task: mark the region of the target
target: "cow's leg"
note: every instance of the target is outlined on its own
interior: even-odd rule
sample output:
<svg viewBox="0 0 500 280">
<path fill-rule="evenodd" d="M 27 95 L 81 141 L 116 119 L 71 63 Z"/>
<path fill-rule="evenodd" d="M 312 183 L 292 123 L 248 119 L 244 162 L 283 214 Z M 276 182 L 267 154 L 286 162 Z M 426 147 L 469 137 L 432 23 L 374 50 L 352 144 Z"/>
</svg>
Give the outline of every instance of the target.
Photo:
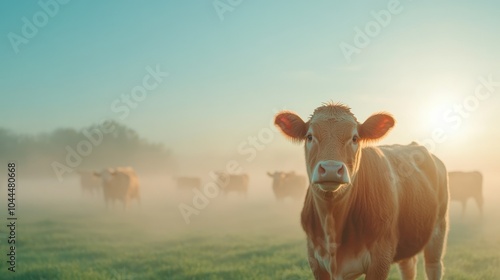
<svg viewBox="0 0 500 280">
<path fill-rule="evenodd" d="M 141 206 L 141 198 L 139 194 L 137 194 L 136 198 L 139 206 Z"/>
<path fill-rule="evenodd" d="M 138 204 L 140 207 L 141 203 L 140 193 L 137 188 L 133 193 L 132 197 L 131 195 L 131 200 L 135 198 L 135 201 L 136 199 Z"/>
<path fill-rule="evenodd" d="M 441 279 L 443 273 L 443 269 L 442 258 L 443 258 L 446 244 L 448 230 L 447 219 L 442 217 L 437 223 L 433 232 L 430 240 L 424 249 L 425 270 L 428 279 L 430 280 Z"/>
<path fill-rule="evenodd" d="M 481 216 L 483 216 L 483 198 L 482 194 L 480 194 L 476 196 L 475 199 L 477 205 Z"/>
<path fill-rule="evenodd" d="M 418 259 L 417 255 L 413 256 L 413 257 L 403 260 L 399 262 L 399 267 L 402 279 L 405 280 L 412 280 L 416 279 L 417 265 Z"/>
<path fill-rule="evenodd" d="M 462 209 L 461 218 L 464 219 L 465 215 L 466 208 L 467 202 L 467 200 L 463 199 L 465 200 L 461 200 L 462 205 Z"/>
<path fill-rule="evenodd" d="M 314 249 L 309 246 L 308 247 L 308 259 L 310 268 L 315 280 L 328 280 L 332 279 L 330 273 L 320 265 L 318 261 L 314 256 L 315 254 Z"/>
<path fill-rule="evenodd" d="M 367 270 L 365 280 L 370 280 L 387 279 L 389 274 L 391 262 L 390 261 L 390 256 L 389 258 L 385 257 L 381 257 L 371 264 Z"/>
<path fill-rule="evenodd" d="M 390 268 L 392 262 L 392 258 L 394 255 L 395 249 L 390 245 L 391 241 L 389 240 L 385 242 L 380 242 L 374 249 L 374 254 L 366 272 L 365 280 L 370 280 L 387 279 L 389 274 Z"/>
</svg>

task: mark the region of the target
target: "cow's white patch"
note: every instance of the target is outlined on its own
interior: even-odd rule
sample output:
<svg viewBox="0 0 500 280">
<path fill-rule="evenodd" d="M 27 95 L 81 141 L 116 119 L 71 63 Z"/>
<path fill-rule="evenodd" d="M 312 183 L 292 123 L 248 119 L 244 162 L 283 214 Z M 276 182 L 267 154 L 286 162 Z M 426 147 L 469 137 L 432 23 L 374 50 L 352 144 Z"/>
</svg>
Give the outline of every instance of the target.
<svg viewBox="0 0 500 280">
<path fill-rule="evenodd" d="M 314 251 L 314 257 L 318 262 L 321 267 L 327 271 L 331 275 L 340 280 L 353 280 L 357 278 L 365 273 L 370 263 L 370 255 L 367 249 L 363 249 L 361 253 L 354 257 L 345 259 L 340 261 L 337 265 L 337 270 L 333 274 L 331 269 L 332 265 L 332 261 L 338 261 L 335 259 L 335 255 L 321 248 L 316 248 Z M 336 244 L 329 244 L 330 247 L 336 247 Z"/>
<path fill-rule="evenodd" d="M 353 258 L 345 259 L 342 263 L 340 268 L 339 266 L 337 272 L 336 279 L 343 279 L 345 280 L 356 279 L 365 273 L 367 269 L 370 262 L 370 255 L 368 250 L 364 249 L 360 254 Z"/>
<path fill-rule="evenodd" d="M 331 257 L 329 253 L 323 253 L 321 252 L 325 250 L 318 249 L 315 249 L 314 254 L 314 256 L 318 262 L 320 266 L 321 267 L 328 271 L 330 275 L 332 274 L 331 267 L 332 258 Z"/>
</svg>

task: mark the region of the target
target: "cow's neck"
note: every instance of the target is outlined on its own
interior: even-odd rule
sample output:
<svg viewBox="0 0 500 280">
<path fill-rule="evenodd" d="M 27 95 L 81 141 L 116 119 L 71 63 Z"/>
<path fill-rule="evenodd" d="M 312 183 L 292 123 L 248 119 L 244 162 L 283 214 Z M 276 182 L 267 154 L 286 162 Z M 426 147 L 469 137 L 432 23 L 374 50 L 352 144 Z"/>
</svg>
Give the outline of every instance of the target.
<svg viewBox="0 0 500 280">
<path fill-rule="evenodd" d="M 344 186 L 344 189 L 337 192 L 325 192 L 315 188 L 313 185 L 309 187 L 302 213 L 302 226 L 308 237 L 314 250 L 318 252 L 322 255 L 329 255 L 334 258 L 337 257 L 337 253 L 342 244 L 348 242 L 351 234 L 356 232 L 351 220 L 351 209 L 355 194 L 352 185 Z"/>
</svg>

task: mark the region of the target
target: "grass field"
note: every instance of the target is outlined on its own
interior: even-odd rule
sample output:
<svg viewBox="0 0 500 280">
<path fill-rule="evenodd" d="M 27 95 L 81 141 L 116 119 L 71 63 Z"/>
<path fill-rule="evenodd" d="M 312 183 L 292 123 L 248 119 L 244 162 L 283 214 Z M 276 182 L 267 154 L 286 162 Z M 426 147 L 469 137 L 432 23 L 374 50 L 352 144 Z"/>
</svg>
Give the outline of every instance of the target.
<svg viewBox="0 0 500 280">
<path fill-rule="evenodd" d="M 6 264 L 6 242 L 5 211 L 1 208 L 0 279 L 199 279 L 312 279 L 306 260 L 304 234 L 300 228 L 299 219 L 301 204 L 290 201 L 280 204 L 274 203 L 270 192 L 244 198 L 236 196 L 214 198 L 197 216 L 193 216 L 189 226 L 185 223 L 178 211 L 178 202 L 190 202 L 191 194 L 179 195 L 153 180 L 143 182 L 143 200 L 141 206 L 133 203 L 131 208 L 125 211 L 118 204 L 114 209 L 106 210 L 101 197 L 82 197 L 76 180 L 62 183 L 43 181 L 21 183 L 18 192 L 17 260 L 15 273 L 8 272 Z M 500 206 L 489 196 L 486 215 L 481 221 L 472 203 L 465 219 L 460 219 L 457 204 L 452 204 L 450 233 L 445 262 L 446 270 L 445 279 L 500 279 Z M 399 279 L 398 269 L 393 265 L 389 279 Z M 419 264 L 418 279 L 424 279 L 422 260 Z M 5 208 L 5 189 L 2 190 L 0 207 Z"/>
</svg>

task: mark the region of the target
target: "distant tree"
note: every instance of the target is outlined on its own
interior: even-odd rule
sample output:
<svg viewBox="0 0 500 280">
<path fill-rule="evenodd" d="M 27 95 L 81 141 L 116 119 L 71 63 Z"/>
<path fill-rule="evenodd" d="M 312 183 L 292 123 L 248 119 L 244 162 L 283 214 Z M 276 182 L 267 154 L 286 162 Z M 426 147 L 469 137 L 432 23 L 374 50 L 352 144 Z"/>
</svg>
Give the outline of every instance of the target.
<svg viewBox="0 0 500 280">
<path fill-rule="evenodd" d="M 68 150 L 77 150 L 77 146 L 83 141 L 89 141 L 83 131 L 101 131 L 99 126 L 91 125 L 79 130 L 71 128 L 61 128 L 48 133 L 33 135 L 16 134 L 4 128 L 0 128 L 0 162 L 15 160 L 19 165 L 23 176 L 55 176 L 51 163 L 55 161 L 65 165 Z M 169 173 L 173 165 L 172 153 L 160 143 L 152 143 L 146 139 L 140 137 L 136 131 L 116 121 L 111 121 L 110 125 L 116 128 L 110 133 L 102 133 L 102 141 L 96 145 L 92 145 L 92 152 L 86 156 L 82 156 L 82 161 L 75 169 L 98 169 L 116 166 L 131 166 L 143 173 Z"/>
</svg>

